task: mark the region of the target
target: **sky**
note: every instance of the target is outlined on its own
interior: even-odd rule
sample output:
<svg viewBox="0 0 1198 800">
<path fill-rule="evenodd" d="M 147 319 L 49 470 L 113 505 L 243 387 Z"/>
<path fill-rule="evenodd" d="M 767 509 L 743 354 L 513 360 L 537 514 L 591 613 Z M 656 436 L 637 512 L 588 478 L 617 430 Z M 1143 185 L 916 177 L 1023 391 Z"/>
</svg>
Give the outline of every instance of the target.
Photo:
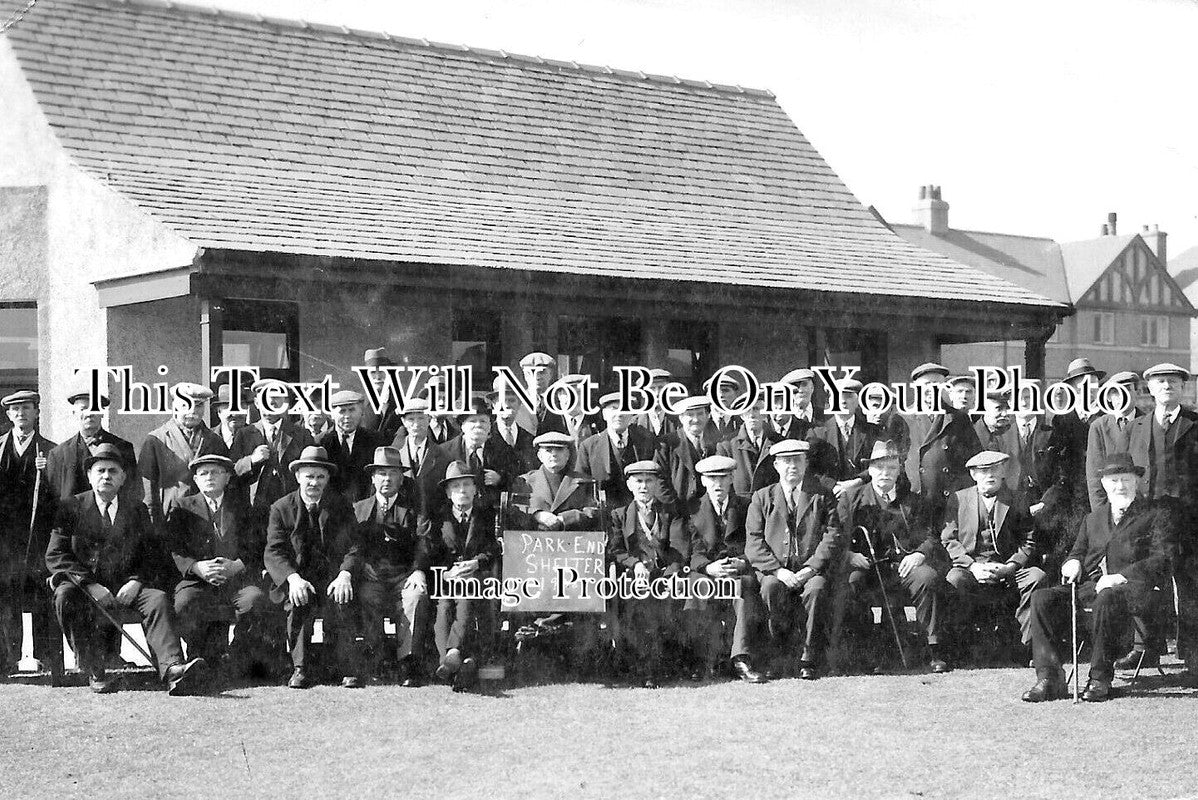
<svg viewBox="0 0 1198 800">
<path fill-rule="evenodd" d="M 424 0 L 198 0 L 205 4 L 521 53 L 772 90 L 791 118 L 864 204 L 875 206 L 890 222 L 909 223 L 921 184 L 940 185 L 953 228 L 1051 237 L 1061 242 L 1095 238 L 1110 211 L 1117 212 L 1121 235 L 1155 224 L 1167 232 L 1170 255 L 1198 245 L 1198 104 L 1195 100 L 1198 0 L 735 0 Z"/>
</svg>

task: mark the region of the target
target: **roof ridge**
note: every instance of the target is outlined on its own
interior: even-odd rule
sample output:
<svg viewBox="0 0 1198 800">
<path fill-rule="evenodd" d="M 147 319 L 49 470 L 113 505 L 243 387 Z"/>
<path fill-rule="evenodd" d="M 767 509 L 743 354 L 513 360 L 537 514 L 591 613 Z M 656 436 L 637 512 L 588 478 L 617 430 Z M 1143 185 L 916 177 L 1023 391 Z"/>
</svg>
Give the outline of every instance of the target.
<svg viewBox="0 0 1198 800">
<path fill-rule="evenodd" d="M 992 231 L 969 229 L 949 228 L 950 232 L 958 233 L 977 234 L 1035 240 L 1060 244 L 1057 240 L 1047 236 L 1037 236 L 1022 234 L 1009 233 L 998 231 Z M 895 227 L 910 228 L 923 228 L 924 226 L 917 223 L 892 223 Z"/>
<path fill-rule="evenodd" d="M 644 72 L 537 56 L 512 53 L 502 49 L 495 49 L 440 42 L 394 34 L 380 30 L 353 28 L 341 25 L 308 21 L 304 19 L 272 16 L 177 0 L 89 0 L 90 4 L 125 6 L 194 13 L 285 28 L 294 28 L 361 38 L 378 39 L 438 50 L 467 53 L 589 72 L 596 72 L 655 83 L 686 86 L 723 92 L 776 99 L 776 95 L 770 90 Z"/>
</svg>

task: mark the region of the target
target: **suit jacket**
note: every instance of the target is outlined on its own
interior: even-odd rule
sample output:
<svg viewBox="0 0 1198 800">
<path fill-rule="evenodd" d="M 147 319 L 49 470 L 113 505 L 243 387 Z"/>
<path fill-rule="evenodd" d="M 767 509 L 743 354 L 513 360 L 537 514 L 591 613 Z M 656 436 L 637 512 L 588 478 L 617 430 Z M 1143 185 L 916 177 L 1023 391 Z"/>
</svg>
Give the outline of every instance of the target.
<svg viewBox="0 0 1198 800">
<path fill-rule="evenodd" d="M 342 445 L 340 435 L 335 429 L 331 430 L 320 440 L 319 445 L 325 448 L 331 462 L 337 465 L 338 469 L 330 480 L 330 487 L 342 495 L 351 503 L 369 496 L 373 491 L 370 478 L 364 467 L 373 461 L 375 449 L 385 444 L 374 431 L 359 426 L 354 435 L 351 452 L 346 452 Z"/>
<path fill-rule="evenodd" d="M 507 445 L 516 452 L 519 459 L 520 467 L 517 473 L 522 473 L 534 469 L 538 466 L 538 461 L 533 443 L 535 436 L 517 423 L 516 428 L 516 435 L 514 443 L 510 444 L 503 438 L 497 423 L 492 430 L 491 437 Z"/>
<path fill-rule="evenodd" d="M 297 572 L 320 591 L 343 570 L 357 578 L 361 568 L 362 550 L 358 527 L 353 508 L 343 496 L 327 490 L 318 505 L 319 537 L 306 522 L 307 512 L 300 491 L 296 490 L 279 499 L 270 508 L 263 562 L 274 584 L 270 595 L 275 602 L 283 602 L 287 596 L 286 582 L 289 575 Z"/>
<path fill-rule="evenodd" d="M 1109 455 L 1122 452 L 1130 452 L 1130 439 L 1135 420 L 1143 415 L 1137 411 L 1134 417 L 1122 430 L 1119 425 L 1119 417 L 1105 414 L 1096 419 L 1089 427 L 1086 454 L 1086 479 L 1090 506 L 1090 510 L 1096 510 L 1106 502 L 1106 496 L 1097 473 Z"/>
<path fill-rule="evenodd" d="M 1022 469 L 1019 459 L 1020 452 L 1018 428 L 1014 422 L 1002 432 L 993 432 L 989 429 L 984 420 L 979 418 L 974 424 L 974 429 L 977 436 L 982 450 L 990 450 L 1007 454 L 1010 458 L 1006 463 L 1006 485 L 1018 494 L 1020 490 L 1022 477 Z"/>
<path fill-rule="evenodd" d="M 654 503 L 657 517 L 656 532 L 644 530 L 640 522 L 636 501 L 612 511 L 607 540 L 607 555 L 609 562 L 617 565 L 622 571 L 632 571 L 637 563 L 643 563 L 649 570 L 651 578 L 679 573 L 688 559 L 689 542 L 683 518 L 672 512 L 669 507 L 659 502 Z"/>
<path fill-rule="evenodd" d="M 836 499 L 812 476 L 807 476 L 800 485 L 794 514 L 790 513 L 782 484 L 778 483 L 755 492 L 751 498 L 746 520 L 746 556 L 758 573 L 769 575 L 791 563 L 795 570 L 805 565 L 819 573 L 833 570 L 841 558 L 846 542 L 836 511 Z M 798 547 L 788 560 L 792 530 L 796 537 Z"/>
<path fill-rule="evenodd" d="M 1017 451 L 1013 458 L 1019 460 L 1020 468 L 1017 484 L 1007 483 L 1030 506 L 1042 501 L 1049 505 L 1056 505 L 1060 496 L 1058 474 L 1057 454 L 1053 446 L 1054 426 L 1042 415 L 1037 421 L 1031 438 L 1026 447 L 1020 438 L 1017 422 L 1012 425 Z"/>
<path fill-rule="evenodd" d="M 267 460 L 253 465 L 251 457 L 257 447 L 270 444 L 266 436 L 265 422 L 260 420 L 239 430 L 230 453 L 230 458 L 234 460 L 237 479 L 248 492 L 248 501 L 256 509 L 265 513 L 275 501 L 298 488 L 298 484 L 289 467 L 291 463 L 299 457 L 305 447 L 315 444 L 306 428 L 290 425 L 284 418 L 279 431 L 279 454 L 272 450 Z"/>
<path fill-rule="evenodd" d="M 527 512 L 521 514 L 518 523 L 539 530 L 545 529 L 532 518 L 539 511 L 547 511 L 562 517 L 565 530 L 592 530 L 598 518 L 598 509 L 594 496 L 594 481 L 579 473 L 566 471 L 556 492 L 551 491 L 547 472 L 544 467 L 520 475 L 515 482 L 513 492 L 517 494 L 529 494 Z"/>
<path fill-rule="evenodd" d="M 1198 502 L 1198 424 L 1198 413 L 1182 406 L 1173 425 L 1176 430 L 1169 433 L 1175 437 L 1172 453 L 1176 472 L 1176 492 L 1171 491 L 1168 486 L 1163 489 L 1167 495 L 1179 497 L 1184 504 L 1191 507 Z M 1131 427 L 1129 450 L 1136 465 L 1144 467 L 1146 472 L 1140 481 L 1141 493 L 1149 497 L 1149 488 L 1162 479 L 1153 460 L 1151 449 L 1152 430 L 1154 426 L 1154 412 L 1150 411 L 1135 420 Z"/>
<path fill-rule="evenodd" d="M 948 552 L 954 566 L 967 567 L 975 561 L 999 561 L 1013 563 L 1022 568 L 1028 566 L 1037 553 L 1033 519 L 1025 506 L 1019 503 L 1009 488 L 1002 487 L 996 496 L 994 508 L 994 535 L 983 529 L 979 508 L 982 504 L 979 492 L 975 486 L 952 493 L 945 507 L 941 541 Z M 996 544 L 997 556 L 992 559 L 983 554 Z"/>
<path fill-rule="evenodd" d="M 188 465 L 192 459 L 201 455 L 212 454 L 228 456 L 229 452 L 222 439 L 208 427 L 200 427 L 200 444 L 193 453 L 180 426 L 172 419 L 149 433 L 143 443 L 138 463 L 145 489 L 145 498 L 153 522 L 158 526 L 163 525 L 167 514 L 177 500 L 196 491 Z"/>
<path fill-rule="evenodd" d="M 1140 585 L 1133 590 L 1145 594 L 1153 588 L 1168 583 L 1171 563 L 1175 555 L 1177 540 L 1181 521 L 1173 503 L 1167 501 L 1156 504 L 1138 496 L 1126 510 L 1118 525 L 1113 525 L 1110 506 L 1104 503 L 1085 517 L 1068 558 L 1080 560 L 1082 566 L 1083 582 L 1095 581 L 1102 575 L 1101 560 L 1106 558 L 1106 573 L 1119 574 Z"/>
<path fill-rule="evenodd" d="M 878 439 L 879 431 L 875 426 L 866 421 L 863 414 L 857 413 L 854 420 L 853 429 L 847 442 L 842 440 L 836 417 L 830 414 L 817 426 L 812 427 L 811 432 L 815 451 L 811 460 L 814 471 L 829 479 L 824 483 L 830 487 L 837 482 L 857 478 L 868 478 L 865 460 L 869 458 L 874 442 Z"/>
<path fill-rule="evenodd" d="M 400 451 L 400 459 L 406 479 L 411 482 L 414 493 L 415 506 L 419 514 L 427 514 L 448 502 L 446 497 L 439 484 L 451 462 L 449 455 L 438 445 L 430 439 L 426 440 L 425 450 L 422 460 L 417 463 L 408 444 L 406 431 L 400 431 L 391 445 Z"/>
<path fill-rule="evenodd" d="M 25 567 L 35 575 L 43 575 L 45 566 L 42 556 L 45 552 L 54 518 L 56 496 L 47 475 L 43 475 L 39 485 L 35 462 L 37 454 L 51 453 L 56 445 L 35 431 L 22 457 L 18 456 L 10 444 L 11 432 L 0 435 L 0 581 L 6 582 L 11 578 L 16 579 L 17 568 L 29 553 Z M 32 537 L 30 524 L 33 513 L 33 498 L 35 485 L 38 489 L 37 519 L 33 520 Z"/>
<path fill-rule="evenodd" d="M 113 591 L 133 579 L 146 585 L 161 588 L 168 583 L 163 579 L 170 572 L 165 543 L 157 534 L 150 521 L 148 511 L 143 504 L 119 500 L 115 518 L 110 529 L 105 528 L 94 492 L 87 490 L 59 504 L 45 557 L 46 566 L 51 574 L 51 585 L 55 586 L 67 580 L 65 573 L 73 574 L 84 583 L 97 582 Z"/>
<path fill-rule="evenodd" d="M 493 434 L 485 441 L 482 452 L 482 468 L 475 473 L 478 487 L 480 500 L 490 507 L 497 507 L 500 493 L 510 489 L 515 479 L 520 473 L 520 462 L 519 455 L 499 437 Z M 469 464 L 469 454 L 460 435 L 440 446 L 448 462 L 459 461 Z M 500 479 L 499 484 L 492 486 L 486 486 L 484 480 L 484 472 L 488 469 L 498 472 Z"/>
<path fill-rule="evenodd" d="M 1050 442 L 1050 446 L 1056 458 L 1057 473 L 1057 483 L 1072 506 L 1083 512 L 1089 508 L 1089 498 L 1086 474 L 1086 462 L 1090 427 L 1099 417 L 1094 416 L 1085 421 L 1074 412 L 1052 417 L 1053 435 Z"/>
<path fill-rule="evenodd" d="M 705 490 L 694 465 L 706 455 L 697 451 L 686 437 L 679 431 L 669 436 L 659 450 L 654 459 L 661 467 L 664 480 L 662 490 L 662 498 L 665 503 L 674 507 L 676 512 L 683 515 L 692 513 Z M 707 446 L 714 455 L 715 442 L 706 442 Z"/>
<path fill-rule="evenodd" d="M 871 482 L 843 493 L 838 504 L 837 512 L 841 526 L 850 542 L 849 549 L 869 557 L 870 551 L 857 527 L 867 528 L 877 558 L 884 561 L 898 560 L 914 552 L 922 553 L 931 566 L 948 566 L 948 555 L 941 543 L 939 520 L 934 518 L 931 503 L 902 486 L 895 486 L 896 498 L 894 504 L 884 505 Z"/>
<path fill-rule="evenodd" d="M 76 434 L 53 448 L 49 454 L 45 477 L 50 483 L 57 498 L 65 500 L 91 488 L 83 463 L 91 453 L 81 434 Z M 96 437 L 98 442 L 115 445 L 121 453 L 127 465 L 125 482 L 119 493 L 121 499 L 129 498 L 130 502 L 142 502 L 144 495 L 144 487 L 138 470 L 135 448 L 131 443 L 117 436 L 106 429 L 101 429 Z"/>
<path fill-rule="evenodd" d="M 475 502 L 466 526 L 462 526 L 454 516 L 451 505 L 446 505 L 430 516 L 422 516 L 418 523 L 419 535 L 425 538 L 429 545 L 432 556 L 432 564 L 447 567 L 458 561 L 478 560 L 480 572 L 490 569 L 501 557 L 502 549 L 495 532 L 495 508 L 483 508 Z"/>
<path fill-rule="evenodd" d="M 599 487 L 607 493 L 609 502 L 612 506 L 625 505 L 632 499 L 626 485 L 623 469 L 624 465 L 617 457 L 608 431 L 604 429 L 585 439 L 578 448 L 577 471 L 597 482 Z M 630 464 L 641 460 L 653 460 L 657 453 L 657 442 L 649 432 L 637 425 L 631 425 L 626 434 L 627 449 L 632 451 Z"/>
<path fill-rule="evenodd" d="M 402 418 L 397 412 L 393 399 L 388 398 L 380 413 L 375 413 L 369 404 L 365 405 L 361 426 L 374 431 L 382 441 L 392 441 L 402 427 Z"/>
<path fill-rule="evenodd" d="M 744 425 L 732 439 L 720 442 L 716 450 L 717 454 L 732 458 L 736 463 L 733 473 L 733 490 L 746 500 L 755 492 L 778 481 L 778 476 L 773 464 L 773 458 L 768 453 L 770 446 L 780 440 L 768 427 L 762 432 L 762 444 L 760 450 L 754 447 Z"/>
<path fill-rule="evenodd" d="M 724 558 L 745 558 L 745 524 L 748 512 L 749 502 L 734 492 L 729 495 L 722 517 L 717 515 L 710 495 L 704 495 L 695 513 L 687 519 L 687 528 L 690 550 L 690 567 L 693 572 L 702 574 L 709 564 Z"/>
<path fill-rule="evenodd" d="M 364 562 L 374 567 L 383 566 L 390 569 L 428 571 L 431 560 L 431 551 L 428 541 L 417 532 L 418 512 L 404 503 L 410 502 L 401 490 L 382 521 L 378 520 L 378 505 L 377 494 L 354 503 L 354 513 L 358 524 Z"/>
<path fill-rule="evenodd" d="M 601 415 L 595 414 L 583 415 L 579 426 L 574 436 L 576 447 L 582 442 L 596 433 L 605 430 L 605 422 Z M 569 420 L 563 416 L 563 420 L 566 427 L 565 433 L 569 434 Z"/>
<path fill-rule="evenodd" d="M 261 572 L 265 539 L 251 512 L 236 495 L 226 490 L 220 508 L 220 526 L 221 536 L 217 536 L 206 499 L 199 493 L 181 498 L 169 512 L 166 523 L 167 542 L 178 573 L 184 582 L 208 584 L 190 571 L 195 562 L 220 556 L 230 560 L 241 559 L 247 568 L 236 576 L 238 585 L 256 582 Z"/>
<path fill-rule="evenodd" d="M 828 417 L 822 409 L 812 406 L 811 420 L 809 421 L 796 415 L 791 416 L 790 423 L 784 432 L 778 429 L 774 430 L 780 440 L 782 438 L 813 441 L 815 437 L 815 431 L 824 425 Z"/>
<path fill-rule="evenodd" d="M 955 491 L 973 484 L 965 465 L 966 461 L 982 449 L 969 417 L 963 412 L 952 410 L 932 415 L 911 415 L 906 418 L 911 443 L 906 460 L 906 474 L 912 490 L 928 498 L 941 502 Z"/>
<path fill-rule="evenodd" d="M 680 427 L 680 422 L 676 416 L 664 414 L 660 429 L 655 429 L 648 413 L 644 412 L 636 415 L 633 422 L 653 436 L 658 445 L 664 444 L 670 436 L 678 431 Z"/>
<path fill-rule="evenodd" d="M 734 438 L 740 430 L 742 424 L 738 415 L 731 415 L 718 421 L 713 413 L 705 430 L 705 436 L 709 441 L 720 442 Z"/>
<path fill-rule="evenodd" d="M 436 430 L 430 425 L 428 436 L 430 440 L 439 445 L 444 443 L 460 435 L 461 431 L 460 427 L 451 419 L 442 416 L 441 421 L 443 426 L 440 431 Z M 406 430 L 401 432 L 406 434 Z"/>
</svg>

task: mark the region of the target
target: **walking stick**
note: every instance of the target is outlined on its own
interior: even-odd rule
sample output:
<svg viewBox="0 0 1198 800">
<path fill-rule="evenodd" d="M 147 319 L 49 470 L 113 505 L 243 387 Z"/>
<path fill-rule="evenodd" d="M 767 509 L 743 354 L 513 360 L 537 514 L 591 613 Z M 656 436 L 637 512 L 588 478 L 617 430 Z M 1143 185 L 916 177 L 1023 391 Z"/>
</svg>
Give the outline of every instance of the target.
<svg viewBox="0 0 1198 800">
<path fill-rule="evenodd" d="M 25 607 L 25 584 L 29 576 L 29 561 L 31 554 L 39 502 L 42 469 L 36 470 L 26 548 L 23 561 L 19 569 L 20 573 L 19 579 L 16 583 L 15 588 L 19 598 L 20 612 L 19 623 L 23 631 Z M 37 661 L 33 654 L 33 644 L 31 636 L 31 642 L 29 656 L 25 656 L 23 651 L 18 662 L 17 669 L 21 671 L 33 671 L 37 669 Z M 35 441 L 35 459 L 41 456 Z M 32 609 L 30 609 L 31 619 L 32 626 Z M 23 642 L 21 648 L 24 651 Z"/>
<path fill-rule="evenodd" d="M 1077 631 L 1077 584 L 1075 580 L 1070 582 L 1071 592 L 1071 645 L 1073 664 L 1073 701 L 1076 705 L 1079 701 L 1079 677 Z"/>
<path fill-rule="evenodd" d="M 69 572 L 64 573 L 72 584 L 76 586 L 95 608 L 112 624 L 131 646 L 151 664 L 156 663 L 155 659 L 128 633 L 114 615 L 90 594 L 75 575 Z"/>
<path fill-rule="evenodd" d="M 870 536 L 869 530 L 863 526 L 858 526 L 857 530 L 862 531 L 878 579 L 883 601 L 884 612 L 890 623 L 891 628 L 899 653 L 901 662 L 904 669 L 908 669 L 909 665 L 904 648 L 901 641 L 901 637 L 885 587 L 885 581 Z"/>
</svg>

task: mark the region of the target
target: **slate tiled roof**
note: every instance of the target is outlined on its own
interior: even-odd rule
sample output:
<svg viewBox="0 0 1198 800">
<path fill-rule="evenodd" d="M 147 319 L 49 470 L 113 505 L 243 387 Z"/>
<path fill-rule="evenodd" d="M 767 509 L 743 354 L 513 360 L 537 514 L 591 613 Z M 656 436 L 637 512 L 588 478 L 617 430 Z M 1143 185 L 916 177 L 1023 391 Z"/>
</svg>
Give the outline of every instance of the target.
<svg viewBox="0 0 1198 800">
<path fill-rule="evenodd" d="M 6 35 L 52 128 L 75 161 L 171 228 L 205 247 L 624 277 L 654 278 L 1036 306 L 1059 306 L 1055 300 L 909 244 L 883 226 L 855 198 L 769 93 L 652 76 L 287 21 L 271 20 L 145 0 L 42 0 Z"/>
<path fill-rule="evenodd" d="M 1103 236 L 1092 239 L 1060 244 L 1061 251 L 1070 288 L 1075 298 L 1080 299 L 1131 244 L 1137 238 L 1138 234 Z"/>
</svg>

